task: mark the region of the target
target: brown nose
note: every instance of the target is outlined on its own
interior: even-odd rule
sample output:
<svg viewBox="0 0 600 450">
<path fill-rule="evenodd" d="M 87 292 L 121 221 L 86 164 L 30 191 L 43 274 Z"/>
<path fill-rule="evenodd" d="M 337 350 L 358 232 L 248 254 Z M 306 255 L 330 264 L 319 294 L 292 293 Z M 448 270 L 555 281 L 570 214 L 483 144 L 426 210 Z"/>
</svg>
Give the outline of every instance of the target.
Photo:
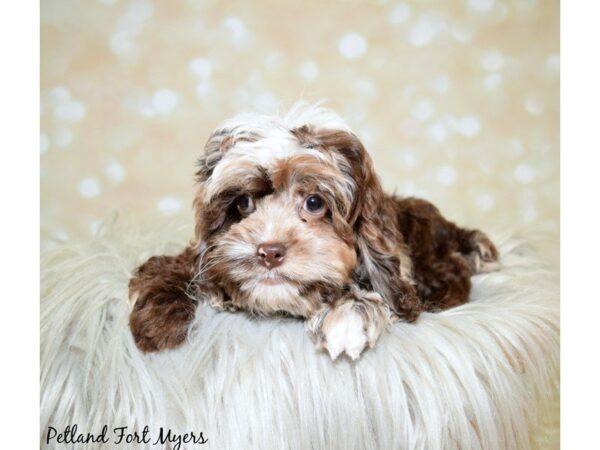
<svg viewBox="0 0 600 450">
<path fill-rule="evenodd" d="M 263 243 L 258 246 L 257 252 L 259 263 L 269 269 L 279 266 L 283 263 L 286 252 L 286 247 L 281 243 Z"/>
</svg>

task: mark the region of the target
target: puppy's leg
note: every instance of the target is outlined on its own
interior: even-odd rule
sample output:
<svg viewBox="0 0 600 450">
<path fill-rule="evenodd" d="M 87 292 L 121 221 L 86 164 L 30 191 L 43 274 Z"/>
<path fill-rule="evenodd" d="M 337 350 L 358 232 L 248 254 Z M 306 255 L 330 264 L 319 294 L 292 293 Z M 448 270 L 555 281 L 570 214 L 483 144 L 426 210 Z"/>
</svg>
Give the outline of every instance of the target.
<svg viewBox="0 0 600 450">
<path fill-rule="evenodd" d="M 317 349 L 326 349 L 334 361 L 343 351 L 355 361 L 366 347 L 372 347 L 391 320 L 391 312 L 378 293 L 365 291 L 353 286 L 349 292 L 334 302 L 326 304 L 313 315 L 306 320 L 305 325 L 309 333 L 315 342 Z"/>
<path fill-rule="evenodd" d="M 152 352 L 175 347 L 185 340 L 190 323 L 194 319 L 197 303 L 193 296 L 192 285 L 196 269 L 195 265 L 196 259 L 193 247 L 188 247 L 184 252 L 176 256 L 154 256 L 137 269 L 129 284 L 129 296 L 132 303 L 129 325 L 137 347 L 144 352 Z"/>
<path fill-rule="evenodd" d="M 397 201 L 401 231 L 404 239 L 411 251 L 413 266 L 413 276 L 416 283 L 418 297 L 422 300 L 424 309 L 429 311 L 444 309 L 467 302 L 471 284 L 470 277 L 476 273 L 495 270 L 498 265 L 498 252 L 489 238 L 482 231 L 464 229 L 445 219 L 437 208 L 429 202 L 421 199 L 408 198 Z"/>
<path fill-rule="evenodd" d="M 453 307 L 467 302 L 471 286 L 472 269 L 465 257 L 457 252 L 431 261 L 426 265 L 420 264 L 416 269 L 415 274 L 415 278 L 417 282 L 417 291 L 419 296 L 422 300 L 424 309 L 428 311 L 438 311 Z"/>
</svg>

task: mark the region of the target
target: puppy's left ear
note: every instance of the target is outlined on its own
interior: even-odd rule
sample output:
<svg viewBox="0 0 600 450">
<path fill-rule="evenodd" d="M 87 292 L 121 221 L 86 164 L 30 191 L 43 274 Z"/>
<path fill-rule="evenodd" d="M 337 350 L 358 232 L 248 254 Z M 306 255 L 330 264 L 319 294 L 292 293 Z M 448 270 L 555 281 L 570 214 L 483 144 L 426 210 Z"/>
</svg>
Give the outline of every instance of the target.
<svg viewBox="0 0 600 450">
<path fill-rule="evenodd" d="M 362 287 L 376 291 L 386 299 L 398 315 L 409 321 L 415 320 L 422 311 L 414 288 L 405 274 L 410 273 L 410 259 L 399 229 L 396 225 L 398 221 L 392 200 L 385 195 L 380 181 L 375 172 L 372 160 L 361 142 L 353 133 L 336 130 L 324 130 L 318 133 L 318 142 L 324 148 L 339 153 L 347 163 L 340 167 L 356 186 L 347 220 L 354 230 L 359 258 L 359 264 L 354 277 Z"/>
</svg>

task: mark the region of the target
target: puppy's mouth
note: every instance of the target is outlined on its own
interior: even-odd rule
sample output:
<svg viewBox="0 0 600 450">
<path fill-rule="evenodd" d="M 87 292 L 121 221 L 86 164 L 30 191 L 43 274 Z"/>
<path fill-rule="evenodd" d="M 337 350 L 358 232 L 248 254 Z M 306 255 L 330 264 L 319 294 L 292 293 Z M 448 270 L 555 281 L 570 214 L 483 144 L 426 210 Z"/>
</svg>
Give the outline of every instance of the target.
<svg viewBox="0 0 600 450">
<path fill-rule="evenodd" d="M 270 285 L 289 284 L 296 284 L 294 280 L 287 276 L 277 271 L 270 270 L 262 274 L 257 277 L 258 281 L 262 284 Z"/>
</svg>

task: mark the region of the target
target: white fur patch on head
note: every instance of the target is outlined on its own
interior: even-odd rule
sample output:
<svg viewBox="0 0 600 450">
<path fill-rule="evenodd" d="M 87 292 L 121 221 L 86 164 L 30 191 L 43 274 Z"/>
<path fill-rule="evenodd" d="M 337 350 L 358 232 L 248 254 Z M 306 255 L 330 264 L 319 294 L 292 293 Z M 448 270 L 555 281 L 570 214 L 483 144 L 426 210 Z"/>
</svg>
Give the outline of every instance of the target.
<svg viewBox="0 0 600 450">
<path fill-rule="evenodd" d="M 217 165 L 205 186 L 206 192 L 206 201 L 210 201 L 213 197 L 227 187 L 228 181 L 241 177 L 248 176 L 248 169 L 253 166 L 252 172 L 262 169 L 271 170 L 278 162 L 299 154 L 309 154 L 320 160 L 332 161 L 331 157 L 319 151 L 301 146 L 291 131 L 306 125 L 319 128 L 340 130 L 350 132 L 350 127 L 332 110 L 322 107 L 320 103 L 313 105 L 303 102 L 298 102 L 285 115 L 267 115 L 256 113 L 243 113 L 226 121 L 218 127 L 216 133 L 231 133 L 234 138 L 238 135 L 247 136 L 253 136 L 257 139 L 232 140 L 236 143 L 225 152 L 221 160 Z"/>
<path fill-rule="evenodd" d="M 244 179 L 251 177 L 260 177 L 263 170 L 270 173 L 278 163 L 286 160 L 293 156 L 303 154 L 310 155 L 316 159 L 323 162 L 332 160 L 318 150 L 303 148 L 289 131 L 284 133 L 280 130 L 274 130 L 273 134 L 254 142 L 239 142 L 225 154 L 214 170 L 211 177 L 205 182 L 205 201 L 209 201 L 229 187 L 241 184 Z"/>
<path fill-rule="evenodd" d="M 312 104 L 303 101 L 299 101 L 294 104 L 287 113 L 270 115 L 262 114 L 253 112 L 240 114 L 222 123 L 217 129 L 236 129 L 247 132 L 249 131 L 267 135 L 274 130 L 279 129 L 288 130 L 298 128 L 305 125 L 310 125 L 321 128 L 332 129 L 337 129 L 349 132 L 352 131 L 348 124 L 336 113 L 332 110 L 321 106 L 323 102 L 319 102 Z"/>
</svg>

